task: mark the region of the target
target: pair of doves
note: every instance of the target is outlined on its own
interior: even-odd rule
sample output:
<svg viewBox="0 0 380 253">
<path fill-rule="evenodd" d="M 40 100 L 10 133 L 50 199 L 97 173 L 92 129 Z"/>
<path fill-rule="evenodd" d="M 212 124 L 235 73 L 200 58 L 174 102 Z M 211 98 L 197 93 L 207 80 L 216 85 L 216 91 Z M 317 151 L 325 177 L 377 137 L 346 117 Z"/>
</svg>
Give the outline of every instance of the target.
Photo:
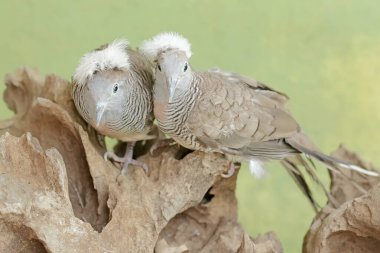
<svg viewBox="0 0 380 253">
<path fill-rule="evenodd" d="M 193 70 L 189 63 L 192 53 L 190 44 L 187 39 L 176 33 L 161 33 L 142 43 L 137 51 L 130 49 L 127 40 L 118 40 L 86 54 L 82 57 L 73 77 L 73 85 L 72 94 L 77 110 L 84 119 L 101 134 L 129 143 L 124 158 L 107 151 L 106 156 L 122 163 L 124 172 L 130 163 L 147 169 L 146 165 L 132 158 L 134 142 L 156 137 L 149 134 L 156 118 L 160 130 L 171 137 L 178 143 L 186 148 L 208 152 L 224 153 L 229 161 L 227 176 L 233 175 L 235 167 L 234 162 L 249 162 L 251 171 L 259 175 L 263 173 L 262 162 L 269 160 L 281 160 L 286 167 L 295 169 L 297 162 L 310 169 L 302 158 L 301 154 L 317 159 L 331 169 L 343 168 L 353 170 L 371 176 L 379 176 L 376 172 L 370 171 L 326 155 L 319 151 L 302 131 L 300 127 L 287 108 L 288 97 L 258 81 L 233 73 L 217 69 L 202 72 Z M 297 177 L 297 171 L 292 174 Z"/>
</svg>

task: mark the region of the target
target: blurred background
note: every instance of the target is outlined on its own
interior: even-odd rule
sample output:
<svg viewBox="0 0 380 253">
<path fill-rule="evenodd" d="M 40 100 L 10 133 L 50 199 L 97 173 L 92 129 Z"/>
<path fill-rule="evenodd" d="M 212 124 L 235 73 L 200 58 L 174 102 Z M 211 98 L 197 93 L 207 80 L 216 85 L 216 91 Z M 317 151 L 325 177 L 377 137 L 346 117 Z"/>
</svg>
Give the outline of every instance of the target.
<svg viewBox="0 0 380 253">
<path fill-rule="evenodd" d="M 47 0 L 7 1 L 1 0 L 0 5 L 0 77 L 24 65 L 37 67 L 43 74 L 54 73 L 70 79 L 80 57 L 85 53 L 116 38 L 126 37 L 135 47 L 143 40 L 163 31 L 178 31 L 191 41 L 194 53 L 191 62 L 194 69 L 203 70 L 216 66 L 252 77 L 288 94 L 291 98 L 290 107 L 293 114 L 305 131 L 323 151 L 330 153 L 342 142 L 375 164 L 380 164 L 380 150 L 378 130 L 380 122 L 380 4 L 371 0 L 323 0 L 303 1 L 289 0 L 259 1 L 255 0 L 235 1 L 225 0 L 149 1 L 145 0 L 123 1 L 55 1 Z M 272 230 L 280 237 L 286 252 L 300 252 L 304 235 L 310 224 L 314 214 L 310 206 L 282 167 L 277 163 L 268 164 L 269 173 L 263 180 L 257 181 L 250 176 L 248 170 L 243 168 L 238 179 L 239 219 L 252 236 Z M 0 119 L 11 117 L 11 113 L 1 100 L 0 105 Z M 0 93 L 5 89 L 2 83 Z M 324 170 L 320 165 L 320 173 Z"/>
</svg>

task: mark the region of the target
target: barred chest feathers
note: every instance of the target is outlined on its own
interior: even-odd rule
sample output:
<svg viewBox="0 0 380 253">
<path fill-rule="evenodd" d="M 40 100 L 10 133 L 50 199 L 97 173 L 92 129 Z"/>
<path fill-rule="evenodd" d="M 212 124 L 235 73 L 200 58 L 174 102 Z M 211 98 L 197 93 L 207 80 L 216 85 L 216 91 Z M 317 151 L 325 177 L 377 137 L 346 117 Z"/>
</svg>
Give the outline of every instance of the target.
<svg viewBox="0 0 380 253">
<path fill-rule="evenodd" d="M 205 151 L 204 147 L 191 132 L 186 123 L 199 97 L 199 90 L 197 86 L 193 86 L 183 94 L 174 97 L 173 101 L 168 104 L 168 100 L 162 101 L 159 97 L 155 97 L 154 106 L 154 113 L 158 123 L 159 128 L 165 133 L 169 135 L 177 142 L 181 145 L 187 148 L 195 150 L 200 150 Z"/>
</svg>

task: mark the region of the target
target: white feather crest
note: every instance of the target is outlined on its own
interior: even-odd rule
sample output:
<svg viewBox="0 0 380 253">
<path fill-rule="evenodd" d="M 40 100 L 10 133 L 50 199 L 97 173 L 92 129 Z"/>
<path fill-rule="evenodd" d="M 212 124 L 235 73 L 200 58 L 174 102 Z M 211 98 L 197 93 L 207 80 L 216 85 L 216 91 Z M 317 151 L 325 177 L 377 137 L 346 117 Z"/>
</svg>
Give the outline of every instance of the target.
<svg viewBox="0 0 380 253">
<path fill-rule="evenodd" d="M 113 43 L 108 44 L 106 48 L 100 50 L 96 50 L 86 54 L 81 58 L 78 66 L 75 71 L 73 78 L 76 83 L 81 84 L 85 84 L 93 75 L 95 71 L 99 71 L 107 69 L 111 69 L 115 68 L 120 69 L 126 69 L 130 67 L 129 57 L 125 49 L 130 45 L 128 41 L 124 39 L 120 39 L 112 42 Z"/>
<path fill-rule="evenodd" d="M 191 45 L 187 39 L 179 34 L 174 32 L 164 32 L 166 33 L 161 33 L 148 40 L 143 41 L 143 42 L 139 48 L 139 51 L 152 61 L 155 60 L 159 53 L 165 51 L 169 49 L 178 49 L 185 52 L 186 56 L 189 58 L 192 56 Z"/>
</svg>

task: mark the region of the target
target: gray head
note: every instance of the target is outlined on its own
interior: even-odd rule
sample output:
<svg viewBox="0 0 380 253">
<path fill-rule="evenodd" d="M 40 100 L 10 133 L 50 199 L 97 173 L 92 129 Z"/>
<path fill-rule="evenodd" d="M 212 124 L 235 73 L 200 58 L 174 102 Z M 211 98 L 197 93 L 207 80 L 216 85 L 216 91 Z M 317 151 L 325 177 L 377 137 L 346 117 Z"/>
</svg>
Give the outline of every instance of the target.
<svg viewBox="0 0 380 253">
<path fill-rule="evenodd" d="M 116 123 L 121 120 L 121 115 L 123 115 L 123 108 L 129 96 L 126 74 L 124 71 L 116 70 L 108 70 L 106 71 L 102 71 L 96 74 L 90 79 L 85 87 L 84 98 L 84 105 L 87 109 L 89 116 L 90 123 L 92 126 L 100 131 L 107 131 L 106 127 L 108 124 Z"/>
<path fill-rule="evenodd" d="M 156 83 L 161 84 L 163 89 L 167 89 L 169 97 L 168 98 L 170 103 L 176 94 L 181 94 L 187 90 L 192 80 L 192 72 L 188 60 L 189 60 L 184 52 L 179 50 L 168 50 L 170 51 L 163 52 L 158 56 L 156 64 Z"/>
<path fill-rule="evenodd" d="M 103 134 L 108 135 L 111 130 L 109 126 L 117 124 L 122 114 L 123 105 L 125 105 L 128 85 L 126 85 L 129 75 L 129 57 L 126 51 L 129 43 L 125 40 L 117 40 L 104 47 L 86 54 L 82 57 L 73 77 L 74 82 L 72 95 L 76 106 L 80 114 L 86 121 Z"/>
<path fill-rule="evenodd" d="M 182 93 L 188 89 L 192 79 L 192 72 L 188 61 L 192 54 L 190 44 L 187 39 L 176 33 L 163 33 L 155 36 L 151 39 L 143 42 L 139 50 L 151 60 L 151 61 L 156 63 L 155 76 L 156 79 L 155 84 L 155 92 L 158 92 L 171 102 L 175 96 Z"/>
</svg>

